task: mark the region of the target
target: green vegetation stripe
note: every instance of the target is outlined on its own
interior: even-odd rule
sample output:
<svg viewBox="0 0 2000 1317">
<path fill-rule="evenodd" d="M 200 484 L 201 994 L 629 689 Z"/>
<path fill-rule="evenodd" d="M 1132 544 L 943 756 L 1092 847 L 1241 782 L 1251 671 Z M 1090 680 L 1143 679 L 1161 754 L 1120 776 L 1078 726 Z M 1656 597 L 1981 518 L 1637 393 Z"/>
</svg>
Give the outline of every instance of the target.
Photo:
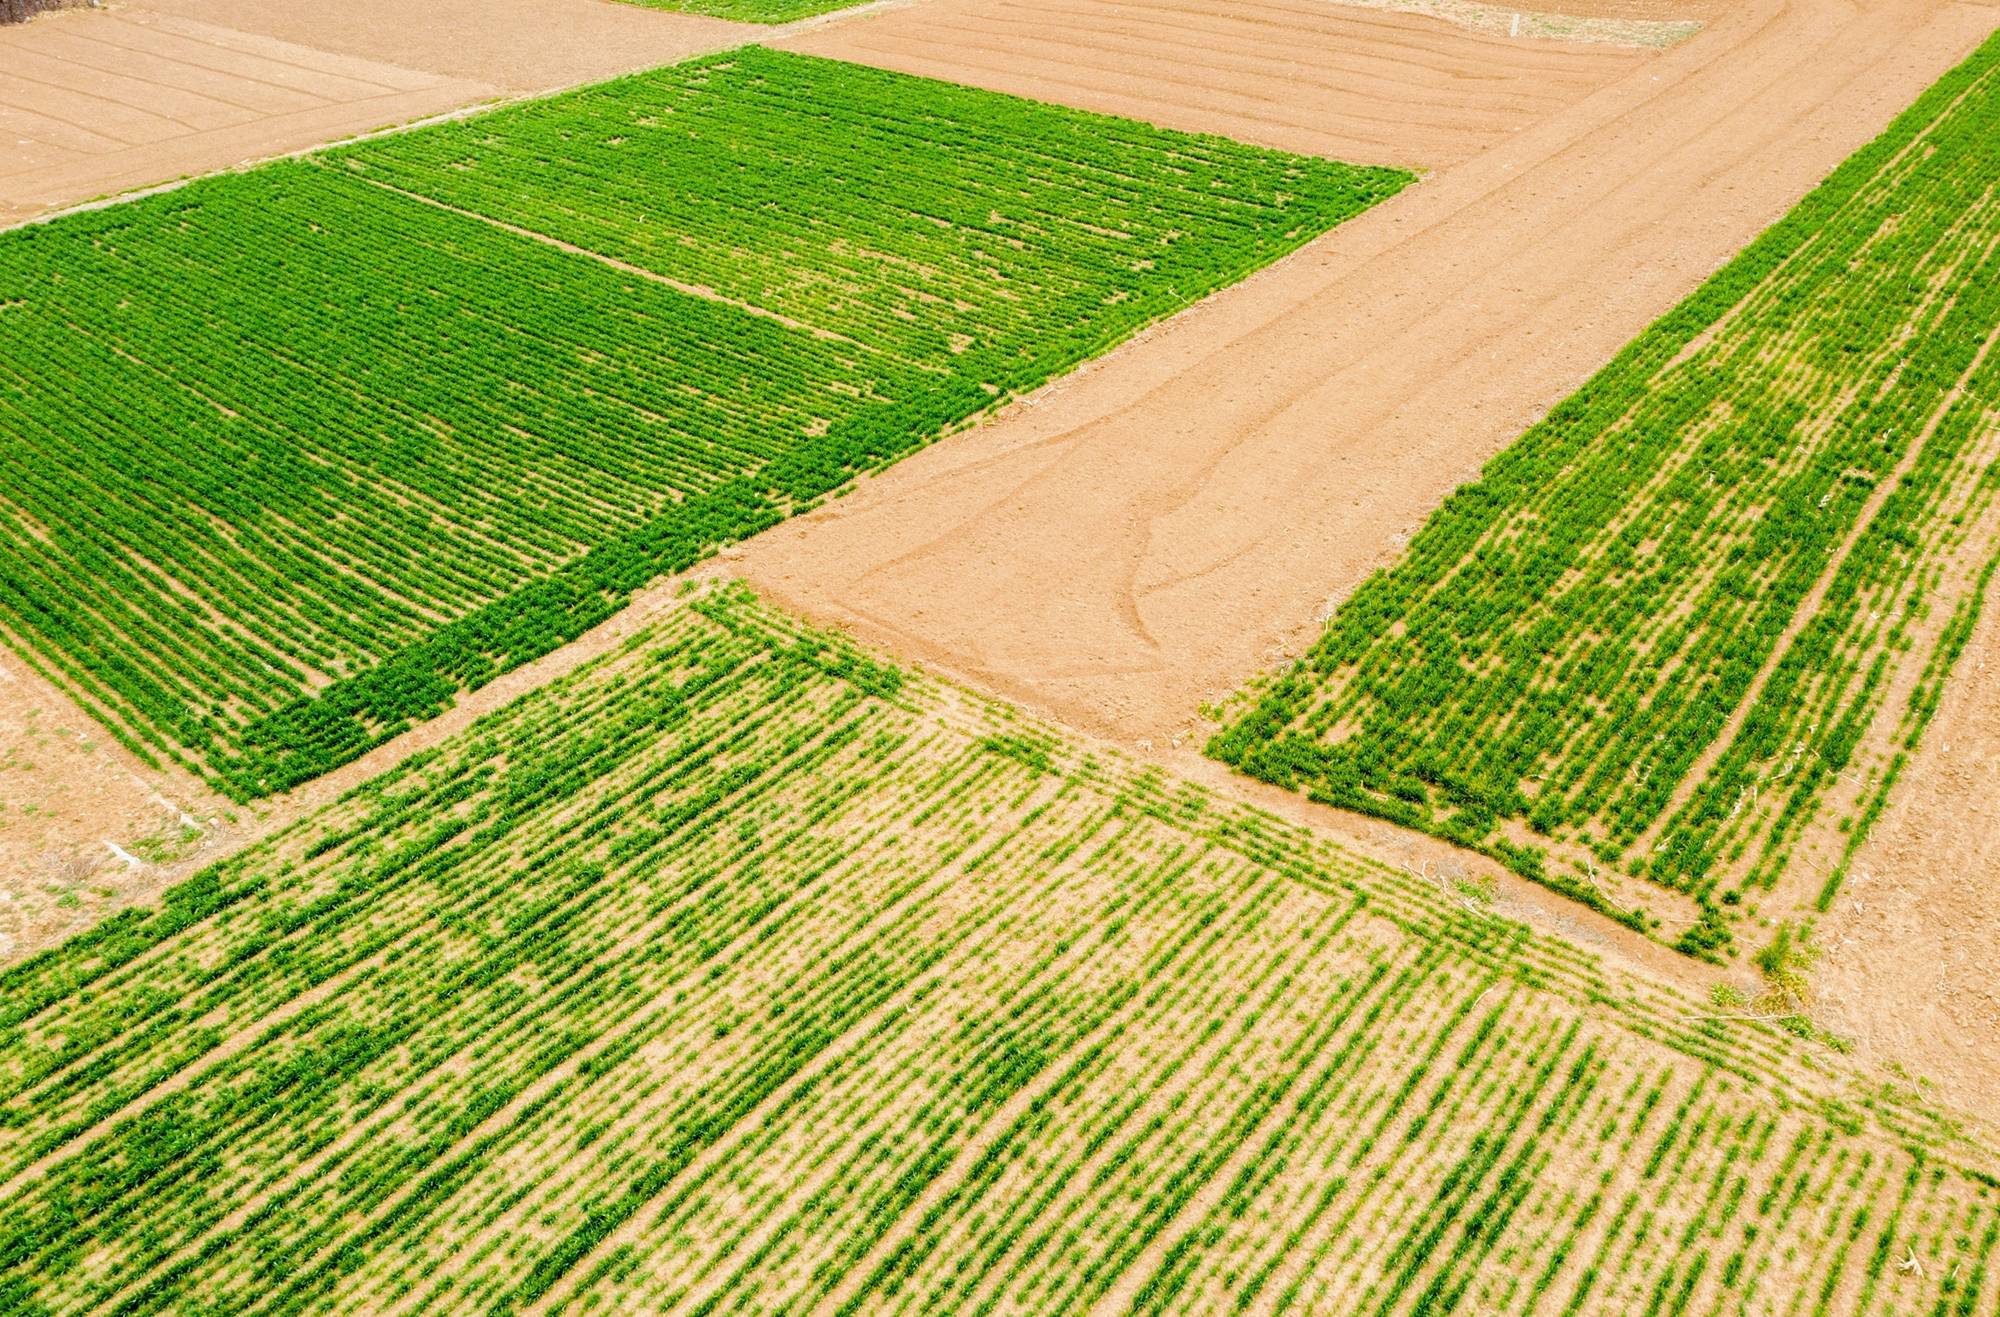
<svg viewBox="0 0 2000 1317">
<path fill-rule="evenodd" d="M 621 607 L 632 591 L 786 515 L 1285 252 L 1399 188 L 1408 176 L 1292 157 L 822 60 L 752 48 L 306 161 L 284 163 L 0 237 L 0 631 L 135 749 L 191 763 L 240 799 L 277 791 L 345 762 L 508 668 L 548 652 Z M 489 221 L 534 229 L 588 251 L 564 251 Z"/>
<path fill-rule="evenodd" d="M 1598 880 L 1598 864 L 1691 896 L 1698 916 L 1665 927 L 1683 950 L 1714 957 L 1731 946 L 1733 916 L 1803 856 L 1839 873 L 1921 733 L 2000 550 L 2000 244 L 2000 38 L 1994 38 L 1786 217 L 1448 500 L 1396 564 L 1362 584 L 1301 662 L 1249 696 L 1209 752 L 1255 776 L 1495 853 L 1523 872 L 1654 929 L 1653 899 L 1615 906 Z"/>
<path fill-rule="evenodd" d="M 1134 1311 L 1773 1312 L 1868 1265 L 1868 1292 L 1881 1311 L 1985 1310 L 1998 1193 L 1977 1150 L 1906 1098 L 1867 1092 L 1796 1039 L 1715 1020 L 1422 880 L 1364 864 L 1286 824 L 1061 740 L 1002 708 L 898 672 L 726 590 L 669 610 L 618 651 L 519 701 L 245 854 L 43 956 L 0 973 L 0 1304 L 27 1313 L 466 1311 L 1085 1311 L 1101 1301 Z"/>
</svg>

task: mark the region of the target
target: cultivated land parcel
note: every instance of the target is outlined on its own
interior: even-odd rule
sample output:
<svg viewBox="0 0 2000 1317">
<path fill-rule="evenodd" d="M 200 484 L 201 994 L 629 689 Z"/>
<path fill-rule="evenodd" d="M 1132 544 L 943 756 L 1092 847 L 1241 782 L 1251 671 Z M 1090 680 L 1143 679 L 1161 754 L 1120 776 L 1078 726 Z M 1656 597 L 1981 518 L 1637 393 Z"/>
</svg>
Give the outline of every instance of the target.
<svg viewBox="0 0 2000 1317">
<path fill-rule="evenodd" d="M 0 629 L 132 747 L 190 762 L 240 799 L 310 779 L 447 706 L 454 693 L 576 637 L 647 581 L 758 529 L 1305 241 L 1400 187 L 1408 175 L 1293 157 L 814 59 L 752 48 L 467 121 L 219 180 L 0 237 L 0 457 L 23 474 L 0 506 Z"/>
<path fill-rule="evenodd" d="M 1444 505 L 1397 564 L 1357 590 L 1306 659 L 1260 692 L 1211 752 L 1265 779 L 1498 853 L 1520 871 L 1604 907 L 1595 864 L 1620 865 L 1700 901 L 1701 920 L 1676 930 L 1682 949 L 1712 955 L 1731 941 L 1726 912 L 1787 875 L 1804 847 L 1823 853 L 1818 904 L 1824 910 L 1925 728 L 1975 624 L 2000 551 L 2000 425 L 2000 197 L 2000 38 L 1941 81 L 1887 132 Z M 1571 842 L 1555 865 L 1531 836 Z M 1658 925 L 1643 900 L 1630 914 L 1641 928 Z M 1815 820 L 1837 815 L 1838 840 Z"/>
<path fill-rule="evenodd" d="M 279 801 L 269 834 L 164 895 L 0 972 L 0 1312 L 1099 1312 L 2000 1315 L 2000 1146 L 1899 1071 L 1859 1067 L 1813 1018 L 1806 936 L 1784 927 L 1754 1002 L 1662 946 L 1598 919 L 1611 960 L 1507 917 L 1523 907 L 1483 869 L 1378 864 L 1313 828 L 1329 813 L 1187 755 L 1209 787 L 766 606 L 741 584 L 659 579 L 801 511 L 1390 198 L 1412 179 L 795 54 L 748 48 L 486 115 L 359 143 L 0 238 L 0 635 L 140 753 L 191 766 L 242 799 L 283 790 L 367 752 L 400 763 Z M 1486 855 L 1695 956 L 1762 949 L 1778 921 L 1832 901 L 1978 636 L 2000 531 L 1994 215 L 2000 36 L 1464 488 L 1335 614 L 1312 652 L 1239 697 L 1213 751 L 1263 778 Z M 1355 225 L 1408 224 L 1430 180 Z M 1275 0 L 1242 11 L 1281 31 L 1292 11 Z M 840 524 L 830 499 L 793 537 Z M 753 19 L 825 7 L 743 4 Z"/>
<path fill-rule="evenodd" d="M 168 896 L 8 973 L 0 1079 L 0 1292 L 36 1311 L 802 1311 L 1863 1312 L 1987 1313 L 2000 1201 L 1986 1156 L 1906 1098 L 1863 1090 L 1793 1039 L 1734 1031 L 1687 1000 L 1618 975 L 1432 884 L 1370 864 L 1122 758 L 1081 753 L 1002 707 L 897 670 L 727 591 L 702 595 L 611 654 Z"/>
</svg>

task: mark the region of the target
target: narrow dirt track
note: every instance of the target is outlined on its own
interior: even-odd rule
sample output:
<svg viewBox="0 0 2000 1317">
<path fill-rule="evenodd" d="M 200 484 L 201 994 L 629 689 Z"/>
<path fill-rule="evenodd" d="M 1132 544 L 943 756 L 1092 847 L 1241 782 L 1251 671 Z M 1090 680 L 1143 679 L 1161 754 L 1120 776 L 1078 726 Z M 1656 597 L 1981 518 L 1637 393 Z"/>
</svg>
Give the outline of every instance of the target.
<svg viewBox="0 0 2000 1317">
<path fill-rule="evenodd" d="M 1862 7 L 1831 0 L 1760 0 L 1482 155 L 1436 175 L 1314 245 L 977 428 L 898 465 L 820 512 L 771 531 L 732 555 L 751 583 L 794 608 L 1100 734 L 1133 743 L 1182 738 L 1199 731 L 1199 709 L 1305 645 L 1335 602 L 1389 557 L 1444 496 L 1865 141 L 2000 22 L 1994 8 L 1905 0 Z"/>
</svg>

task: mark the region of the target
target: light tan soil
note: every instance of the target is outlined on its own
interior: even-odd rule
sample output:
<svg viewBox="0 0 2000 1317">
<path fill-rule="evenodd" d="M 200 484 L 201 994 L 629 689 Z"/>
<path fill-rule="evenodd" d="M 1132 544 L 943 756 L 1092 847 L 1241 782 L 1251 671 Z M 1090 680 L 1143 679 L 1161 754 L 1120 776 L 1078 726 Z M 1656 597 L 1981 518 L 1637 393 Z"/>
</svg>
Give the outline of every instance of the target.
<svg viewBox="0 0 2000 1317">
<path fill-rule="evenodd" d="M 1872 1059 L 1899 1061 L 1934 1084 L 1945 1099 L 1991 1116 L 2000 1115 L 2000 910 L 1993 876 L 2000 871 L 2000 586 L 1995 587 L 1919 751 L 1903 774 L 1871 841 L 1863 847 L 1818 935 L 1826 956 L 1814 979 L 1831 1025 L 1858 1038 Z"/>
<path fill-rule="evenodd" d="M 132 0 L 111 8 L 56 13 L 0 32 L 0 226 L 101 196 L 290 152 L 507 95 L 553 89 L 736 44 L 759 29 L 599 0 L 439 0 L 418 23 L 393 0 L 308 5 L 284 0 Z"/>
<path fill-rule="evenodd" d="M 1417 16 L 1306 0 L 1143 0 L 930 0 L 776 43 L 790 48 L 1234 138 L 1354 162 L 1439 167 L 1489 148 L 1636 67 L 1647 56 L 1629 48 L 1513 41 Z"/>
<path fill-rule="evenodd" d="M 358 58 L 388 62 L 489 84 L 509 94 L 522 94 L 604 78 L 750 40 L 769 29 L 608 0 L 423 0 L 419 6 L 396 0 L 344 0 L 340 3 L 302 3 L 298 0 L 120 0 L 133 8 L 219 25 Z"/>
</svg>

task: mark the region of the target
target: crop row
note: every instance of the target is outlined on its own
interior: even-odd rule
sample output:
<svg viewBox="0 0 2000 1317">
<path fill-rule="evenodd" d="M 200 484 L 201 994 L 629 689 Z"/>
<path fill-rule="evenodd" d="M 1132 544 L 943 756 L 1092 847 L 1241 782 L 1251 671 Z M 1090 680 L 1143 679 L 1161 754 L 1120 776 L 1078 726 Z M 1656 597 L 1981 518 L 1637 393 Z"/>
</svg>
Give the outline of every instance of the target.
<svg viewBox="0 0 2000 1317">
<path fill-rule="evenodd" d="M 185 760 L 241 799 L 285 788 L 355 756 L 500 671 L 553 649 L 617 609 L 636 587 L 764 526 L 1307 239 L 1397 188 L 1406 175 L 1297 159 L 814 59 L 749 50 L 402 136 L 372 151 L 272 166 L 0 237 L 0 463 L 17 475 L 0 494 L 0 633 L 142 753 Z M 521 223 L 658 271 L 657 279 L 506 230 Z M 951 227 L 991 212 L 997 227 L 968 240 Z M 501 188 L 464 196 L 436 180 L 461 178 Z M 428 188 L 474 216 L 402 194 Z M 461 160 L 468 132 L 491 161 Z"/>
<path fill-rule="evenodd" d="M 1596 901 L 1598 863 L 1695 897 L 1702 917 L 1675 932 L 1683 949 L 1712 956 L 1729 947 L 1731 914 L 1807 854 L 1843 862 L 1922 732 L 2000 553 L 2000 425 L 2000 191 L 2000 38 L 1953 72 L 1794 211 L 1447 501 L 1396 564 L 1366 581 L 1338 611 L 1311 652 L 1253 696 L 1210 752 L 1260 777 L 1502 854 L 1521 871 Z M 1642 902 L 1629 921 L 1655 927 Z M 1844 814 L 1844 841 L 1826 822 Z"/>
<path fill-rule="evenodd" d="M 1816 1079 L 1795 1042 L 1762 1032 L 1728 1036 L 1580 955 L 1151 772 L 1072 751 L 1000 708 L 912 679 L 725 591 L 696 598 L 594 665 L 528 696 L 270 841 L 0 979 L 0 1296 L 26 1311 L 795 1311 L 1200 1311 L 1758 1313 L 1986 1310 L 2000 1206 L 1978 1152 L 1845 1109 L 1846 1079 Z"/>
</svg>

